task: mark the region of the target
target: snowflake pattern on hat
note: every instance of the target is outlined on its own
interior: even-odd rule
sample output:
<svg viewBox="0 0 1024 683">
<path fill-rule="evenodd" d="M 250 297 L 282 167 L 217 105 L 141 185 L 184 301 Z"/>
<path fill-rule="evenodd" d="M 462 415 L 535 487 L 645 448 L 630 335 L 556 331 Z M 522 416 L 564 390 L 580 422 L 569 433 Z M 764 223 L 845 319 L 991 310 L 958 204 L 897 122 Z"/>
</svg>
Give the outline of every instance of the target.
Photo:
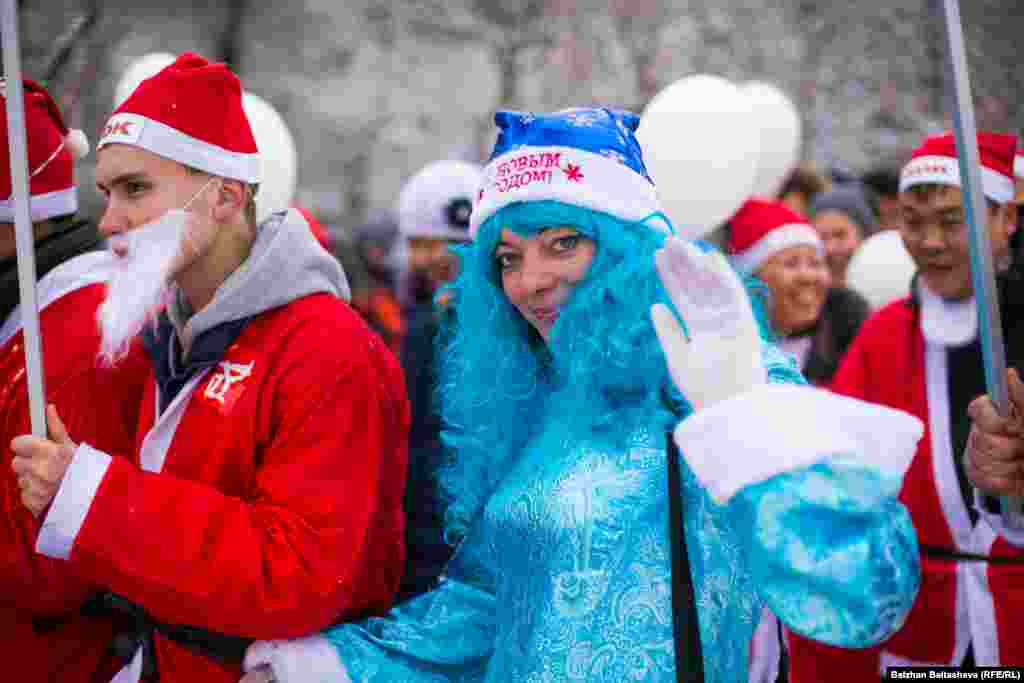
<svg viewBox="0 0 1024 683">
<path fill-rule="evenodd" d="M 652 183 L 642 158 L 641 148 L 634 134 L 639 124 L 639 116 L 631 112 L 602 108 L 572 108 L 549 114 L 540 114 L 527 112 L 499 111 L 495 116 L 495 122 L 501 130 L 490 160 L 515 150 L 527 147 L 572 147 L 602 155 L 623 164 Z"/>
<path fill-rule="evenodd" d="M 644 221 L 651 216 L 662 214 L 653 183 L 643 162 L 641 147 L 634 133 L 639 125 L 639 116 L 629 112 L 604 108 L 573 108 L 551 113 L 500 111 L 494 117 L 500 131 L 476 198 L 469 233 L 474 236 L 480 225 L 501 208 L 517 202 L 554 201 L 595 210 L 630 221 Z"/>
</svg>

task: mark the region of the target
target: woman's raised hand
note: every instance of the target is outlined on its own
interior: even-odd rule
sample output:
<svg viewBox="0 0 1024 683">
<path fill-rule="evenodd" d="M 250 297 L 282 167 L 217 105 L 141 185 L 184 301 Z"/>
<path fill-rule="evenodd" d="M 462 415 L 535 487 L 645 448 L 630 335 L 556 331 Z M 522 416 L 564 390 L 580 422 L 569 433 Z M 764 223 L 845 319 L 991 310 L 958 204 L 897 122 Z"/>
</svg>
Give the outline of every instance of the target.
<svg viewBox="0 0 1024 683">
<path fill-rule="evenodd" d="M 670 309 L 661 303 L 652 306 L 651 317 L 672 377 L 677 387 L 697 411 L 766 382 L 767 376 L 763 363 L 758 328 L 747 292 L 738 276 L 721 253 L 716 251 L 705 252 L 695 245 L 677 237 L 669 237 L 655 256 L 656 267 L 663 284 L 686 326 L 686 334 Z"/>
</svg>

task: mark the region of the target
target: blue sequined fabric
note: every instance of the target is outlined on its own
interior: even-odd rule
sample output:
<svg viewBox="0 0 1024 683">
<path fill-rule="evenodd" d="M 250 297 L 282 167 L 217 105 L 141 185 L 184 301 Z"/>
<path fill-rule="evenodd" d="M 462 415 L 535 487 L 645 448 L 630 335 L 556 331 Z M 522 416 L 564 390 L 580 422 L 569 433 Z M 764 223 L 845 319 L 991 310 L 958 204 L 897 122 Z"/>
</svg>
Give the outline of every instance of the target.
<svg viewBox="0 0 1024 683">
<path fill-rule="evenodd" d="M 566 427 L 565 415 L 552 415 L 550 423 L 518 458 L 449 565 L 439 586 L 380 617 L 336 627 L 326 633 L 354 681 L 533 683 L 600 682 L 675 683 L 665 433 L 634 426 L 625 434 L 581 439 Z M 746 681 L 749 643 L 764 599 L 795 630 L 839 645 L 862 646 L 888 636 L 901 624 L 916 594 L 919 574 L 915 536 L 905 509 L 893 498 L 897 484 L 853 462 L 833 459 L 744 488 L 725 506 L 715 505 L 683 462 L 682 500 L 707 683 Z M 802 381 L 789 359 L 768 346 L 766 361 L 773 381 Z"/>
</svg>

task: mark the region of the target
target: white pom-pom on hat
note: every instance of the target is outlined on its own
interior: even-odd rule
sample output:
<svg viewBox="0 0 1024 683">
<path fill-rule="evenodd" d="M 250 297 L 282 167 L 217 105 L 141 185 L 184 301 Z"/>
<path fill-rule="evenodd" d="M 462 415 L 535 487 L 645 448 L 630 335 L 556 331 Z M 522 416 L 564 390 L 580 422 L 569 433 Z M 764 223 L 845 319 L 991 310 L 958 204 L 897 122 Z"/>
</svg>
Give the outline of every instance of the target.
<svg viewBox="0 0 1024 683">
<path fill-rule="evenodd" d="M 70 129 L 65 138 L 65 142 L 73 160 L 77 161 L 85 157 L 90 152 L 90 144 L 88 138 L 81 129 Z"/>
</svg>

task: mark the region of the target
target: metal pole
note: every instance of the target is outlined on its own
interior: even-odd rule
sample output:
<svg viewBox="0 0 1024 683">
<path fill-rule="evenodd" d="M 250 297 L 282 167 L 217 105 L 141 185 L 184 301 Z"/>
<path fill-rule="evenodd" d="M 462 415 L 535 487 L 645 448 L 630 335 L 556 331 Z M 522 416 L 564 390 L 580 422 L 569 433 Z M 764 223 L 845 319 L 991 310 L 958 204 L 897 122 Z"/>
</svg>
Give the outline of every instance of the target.
<svg viewBox="0 0 1024 683">
<path fill-rule="evenodd" d="M 46 438 L 45 395 L 41 343 L 36 292 L 36 276 L 33 226 L 31 221 L 27 145 L 24 105 L 24 95 L 19 52 L 17 6 L 15 0 L 0 0 L 0 13 L 5 92 L 15 228 L 20 310 L 23 330 L 32 435 Z"/>
<path fill-rule="evenodd" d="M 944 0 L 944 14 L 949 61 L 953 78 L 953 92 L 956 105 L 953 109 L 954 124 L 960 168 L 962 195 L 968 229 L 973 287 L 979 320 L 978 327 L 982 350 L 987 391 L 1001 414 L 1008 414 L 1009 401 L 1006 374 L 1006 358 L 992 253 L 987 224 L 987 209 L 982 189 L 976 126 L 958 0 Z M 1002 497 L 1001 501 L 1003 522 L 1014 529 L 1024 529 L 1024 500 L 1016 497 Z"/>
</svg>

